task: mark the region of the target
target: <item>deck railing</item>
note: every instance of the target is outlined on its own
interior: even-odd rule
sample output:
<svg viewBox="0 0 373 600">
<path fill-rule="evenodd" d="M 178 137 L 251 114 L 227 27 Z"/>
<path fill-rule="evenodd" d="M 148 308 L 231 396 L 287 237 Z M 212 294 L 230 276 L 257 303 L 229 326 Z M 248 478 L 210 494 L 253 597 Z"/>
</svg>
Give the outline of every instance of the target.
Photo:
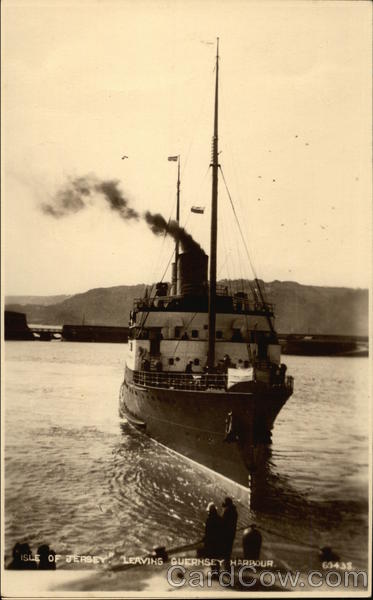
<svg viewBox="0 0 373 600">
<path fill-rule="evenodd" d="M 158 387 L 179 390 L 201 391 L 210 389 L 223 390 L 227 390 L 227 375 L 219 373 L 215 374 L 195 373 L 188 374 L 186 373 L 149 371 L 129 371 L 130 377 L 135 384 L 146 387 Z M 293 377 L 287 375 L 284 379 L 276 376 L 271 378 L 270 385 L 275 386 L 284 385 L 288 390 L 293 391 Z"/>
<path fill-rule="evenodd" d="M 210 389 L 226 389 L 227 376 L 223 374 L 193 374 L 180 373 L 145 371 L 133 371 L 133 382 L 138 385 L 183 390 L 194 390 L 194 391 Z"/>
<path fill-rule="evenodd" d="M 180 300 L 184 299 L 184 296 L 178 295 L 172 296 L 160 296 L 144 298 L 135 298 L 133 305 L 135 311 L 149 310 L 159 310 L 166 309 L 171 301 Z M 251 311 L 267 313 L 274 313 L 274 305 L 270 303 L 261 304 L 252 302 L 247 299 L 232 297 L 232 301 L 233 311 L 238 313 Z M 229 296 L 224 289 L 218 289 L 216 296 Z"/>
</svg>

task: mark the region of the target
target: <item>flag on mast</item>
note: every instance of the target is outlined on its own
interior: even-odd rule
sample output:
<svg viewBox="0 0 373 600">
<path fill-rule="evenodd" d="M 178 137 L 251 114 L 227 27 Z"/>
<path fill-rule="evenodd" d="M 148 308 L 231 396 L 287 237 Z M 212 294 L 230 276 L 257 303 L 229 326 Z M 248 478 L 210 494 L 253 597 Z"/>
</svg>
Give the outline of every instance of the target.
<svg viewBox="0 0 373 600">
<path fill-rule="evenodd" d="M 168 161 L 176 161 L 178 160 L 178 156 L 169 156 L 168 159 Z"/>
<path fill-rule="evenodd" d="M 197 206 L 192 206 L 191 208 L 191 212 L 199 214 L 204 214 L 205 207 Z"/>
</svg>

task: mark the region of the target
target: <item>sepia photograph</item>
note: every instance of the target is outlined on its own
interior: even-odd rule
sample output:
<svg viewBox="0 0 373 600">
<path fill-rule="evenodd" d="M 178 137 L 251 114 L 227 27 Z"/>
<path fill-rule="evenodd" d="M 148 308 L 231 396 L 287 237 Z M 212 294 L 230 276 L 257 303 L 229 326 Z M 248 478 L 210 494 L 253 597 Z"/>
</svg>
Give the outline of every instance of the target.
<svg viewBox="0 0 373 600">
<path fill-rule="evenodd" d="M 372 3 L 363 0 L 4 0 L 1 4 L 2 183 L 1 187 L 2 357 L 1 597 L 8 599 L 39 598 L 370 597 L 372 550 L 372 388 L 370 332 L 372 267 Z"/>
</svg>

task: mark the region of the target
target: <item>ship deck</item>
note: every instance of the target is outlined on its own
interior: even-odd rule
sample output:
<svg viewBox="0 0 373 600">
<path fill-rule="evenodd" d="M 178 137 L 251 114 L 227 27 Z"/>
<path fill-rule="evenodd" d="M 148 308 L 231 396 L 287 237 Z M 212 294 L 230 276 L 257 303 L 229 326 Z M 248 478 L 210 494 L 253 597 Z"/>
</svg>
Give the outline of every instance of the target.
<svg viewBox="0 0 373 600">
<path fill-rule="evenodd" d="M 191 392 L 220 391 L 224 392 L 228 390 L 228 377 L 227 374 L 217 374 L 195 373 L 188 374 L 177 372 L 133 371 L 127 367 L 126 372 L 126 379 L 130 382 L 143 388 L 160 388 L 174 390 L 193 391 Z M 285 385 L 288 390 L 293 390 L 293 377 L 286 375 L 285 380 L 280 377 L 274 377 L 270 383 L 271 388 Z M 234 393 L 236 391 L 242 393 L 241 387 L 231 386 L 228 391 Z M 251 381 L 253 382 L 246 382 L 246 388 L 248 383 L 256 386 L 262 382 Z"/>
</svg>

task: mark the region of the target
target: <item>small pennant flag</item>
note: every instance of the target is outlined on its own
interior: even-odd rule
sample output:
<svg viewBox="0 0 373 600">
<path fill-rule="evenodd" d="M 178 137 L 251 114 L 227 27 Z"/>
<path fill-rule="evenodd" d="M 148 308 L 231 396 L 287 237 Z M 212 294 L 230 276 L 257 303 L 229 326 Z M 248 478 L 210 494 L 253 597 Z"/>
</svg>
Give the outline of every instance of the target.
<svg viewBox="0 0 373 600">
<path fill-rule="evenodd" d="M 178 160 L 178 156 L 169 156 L 168 159 L 168 161 L 176 161 Z"/>
<path fill-rule="evenodd" d="M 197 206 L 192 206 L 191 208 L 191 212 L 199 214 L 204 214 L 205 207 Z"/>
</svg>

